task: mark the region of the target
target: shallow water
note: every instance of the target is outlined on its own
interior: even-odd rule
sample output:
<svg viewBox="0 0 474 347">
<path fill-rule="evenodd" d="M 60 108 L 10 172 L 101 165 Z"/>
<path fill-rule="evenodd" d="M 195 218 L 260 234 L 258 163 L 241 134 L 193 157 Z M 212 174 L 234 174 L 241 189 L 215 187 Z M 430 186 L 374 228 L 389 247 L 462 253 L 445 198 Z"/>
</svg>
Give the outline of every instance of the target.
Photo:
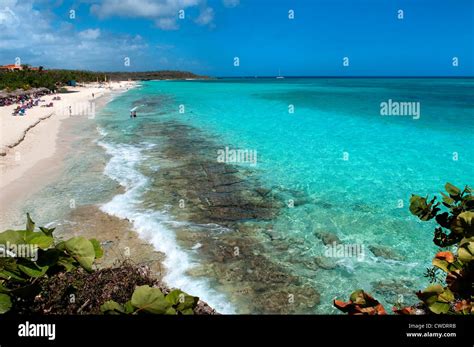
<svg viewBox="0 0 474 347">
<path fill-rule="evenodd" d="M 414 300 L 412 293 L 428 284 L 423 274 L 436 248 L 431 242 L 434 223 L 420 223 L 407 211 L 410 194 L 437 194 L 447 181 L 460 186 L 473 183 L 474 83 L 473 79 L 322 79 L 248 80 L 237 79 L 209 81 L 161 81 L 147 82 L 112 101 L 95 120 L 100 138 L 97 143 L 106 152 L 86 153 L 68 174 L 80 189 L 70 192 L 72 184 L 57 185 L 84 203 L 100 203 L 103 211 L 132 221 L 138 233 L 168 255 L 165 264 L 169 270 L 166 279 L 169 283 L 200 296 L 222 312 L 271 312 L 250 302 L 262 302 L 256 295 L 275 295 L 280 282 L 279 295 L 290 295 L 298 288 L 313 288 L 295 294 L 304 304 L 286 312 L 337 313 L 330 303 L 334 297 L 346 298 L 353 289 L 362 288 L 373 293 L 389 307 L 395 302 Z M 190 171 L 194 164 L 217 163 L 218 149 L 245 149 L 256 154 L 256 165 L 247 162 L 229 163 L 241 169 L 249 186 L 264 187 L 268 197 L 279 206 L 278 213 L 271 218 L 259 218 L 228 223 L 214 223 L 199 215 L 199 197 L 193 200 L 190 182 L 180 181 L 180 165 Z M 380 116 L 380 104 L 389 100 L 420 103 L 421 116 Z M 321 238 L 322 232 L 338 238 L 344 245 L 354 247 L 341 254 L 329 253 Z M 247 260 L 237 262 L 216 251 L 237 244 L 243 248 Z M 91 173 L 86 158 L 95 161 L 105 161 L 104 177 Z M 379 246 L 389 247 L 385 257 L 375 255 Z M 269 279 L 270 285 L 257 288 L 256 283 L 262 278 Z M 128 110 L 137 106 L 138 118 L 130 119 Z M 314 291 L 320 294 L 319 304 L 312 305 L 315 301 Z M 126 191 L 117 193 L 117 183 Z M 280 275 L 287 279 L 273 279 Z"/>
</svg>

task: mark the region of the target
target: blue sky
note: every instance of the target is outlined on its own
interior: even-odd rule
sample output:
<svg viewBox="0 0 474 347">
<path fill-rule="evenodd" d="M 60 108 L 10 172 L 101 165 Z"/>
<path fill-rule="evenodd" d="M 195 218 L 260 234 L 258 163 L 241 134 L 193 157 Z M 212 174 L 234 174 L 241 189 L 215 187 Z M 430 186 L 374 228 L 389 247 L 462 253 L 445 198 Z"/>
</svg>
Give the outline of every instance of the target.
<svg viewBox="0 0 474 347">
<path fill-rule="evenodd" d="M 216 76 L 254 76 L 277 75 L 280 68 L 282 75 L 341 76 L 373 75 L 394 76 L 474 76 L 474 0 L 212 0 L 71 0 L 0 0 L 0 63 L 14 63 L 15 57 L 21 57 L 21 62 L 53 68 L 72 68 L 108 71 L 133 71 L 175 69 Z M 234 57 L 240 58 L 240 66 L 234 66 Z M 349 66 L 343 66 L 343 57 L 349 58 Z M 185 19 L 179 19 L 179 10 L 184 10 Z M 290 10 L 294 10 L 294 19 L 287 18 Z M 403 10 L 403 19 L 398 18 L 398 10 Z M 453 66 L 453 57 L 458 59 L 458 66 Z"/>
</svg>

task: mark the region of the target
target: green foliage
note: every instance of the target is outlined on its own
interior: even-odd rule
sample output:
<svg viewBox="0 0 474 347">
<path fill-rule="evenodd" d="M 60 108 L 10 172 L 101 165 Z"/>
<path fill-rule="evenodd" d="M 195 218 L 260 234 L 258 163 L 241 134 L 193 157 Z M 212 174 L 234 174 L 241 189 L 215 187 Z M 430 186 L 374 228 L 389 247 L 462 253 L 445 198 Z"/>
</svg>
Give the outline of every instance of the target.
<svg viewBox="0 0 474 347">
<path fill-rule="evenodd" d="M 72 256 L 80 265 L 88 271 L 92 271 L 92 266 L 95 259 L 95 251 L 94 246 L 91 241 L 83 237 L 75 237 L 68 240 L 64 243 L 64 248 L 68 254 Z"/>
<path fill-rule="evenodd" d="M 200 298 L 191 296 L 182 291 L 178 289 L 175 289 L 168 294 L 165 299 L 171 304 L 174 309 L 183 314 L 193 314 L 193 310 L 196 306 Z"/>
<path fill-rule="evenodd" d="M 35 231 L 35 224 L 27 213 L 27 221 L 25 230 L 8 230 L 0 233 L 0 248 L 4 253 L 0 260 L 0 314 L 8 311 L 11 307 L 11 297 L 34 297 L 38 292 L 37 280 L 44 276 L 50 276 L 61 271 L 71 271 L 82 266 L 86 271 L 91 271 L 95 259 L 102 257 L 103 251 L 96 239 L 88 240 L 82 237 L 74 237 L 64 242 L 60 242 L 54 245 L 54 239 L 52 235 L 54 229 L 40 227 L 39 231 Z"/>
<path fill-rule="evenodd" d="M 58 85 L 65 85 L 68 81 L 73 80 L 80 82 L 91 82 L 96 81 L 99 77 L 99 73 L 85 71 L 63 70 L 50 70 L 46 71 L 30 70 L 23 70 L 19 71 L 4 71 L 0 72 L 0 89 L 7 89 L 11 90 L 37 88 L 44 87 L 52 90 L 56 90 Z M 104 75 L 100 74 L 100 80 L 104 80 Z"/>
<path fill-rule="evenodd" d="M 106 314 L 135 314 L 144 313 L 157 314 L 174 315 L 178 314 L 183 315 L 190 315 L 194 314 L 194 310 L 200 298 L 191 296 L 180 290 L 174 290 L 166 295 L 158 288 L 151 287 L 146 285 L 136 287 L 131 299 L 123 305 L 120 304 L 112 300 L 105 302 L 101 307 L 101 311 Z"/>
<path fill-rule="evenodd" d="M 37 296 L 42 290 L 38 283 L 40 279 L 53 276 L 59 273 L 72 271 L 81 268 L 89 272 L 93 272 L 93 265 L 95 260 L 103 257 L 104 253 L 99 241 L 82 237 L 74 237 L 68 240 L 55 243 L 53 236 L 53 228 L 40 227 L 35 231 L 35 224 L 27 213 L 27 222 L 24 230 L 8 230 L 0 233 L 0 252 L 3 251 L 3 255 L 0 259 L 0 315 L 15 308 L 13 303 L 18 299 L 31 300 Z M 193 314 L 199 299 L 179 290 L 174 290 L 166 295 L 158 288 L 143 285 L 136 287 L 130 300 L 123 305 L 111 300 L 105 302 L 101 307 L 101 311 L 108 314 L 137 314 L 144 313 L 155 314 L 180 315 Z M 23 254 L 22 250 L 29 250 L 28 254 Z"/>
<path fill-rule="evenodd" d="M 458 250 L 454 255 L 451 250 L 441 251 L 436 254 L 432 261 L 433 268 L 426 271 L 425 276 L 429 278 L 431 282 L 439 282 L 438 271 L 444 272 L 446 286 L 439 284 L 434 284 L 416 294 L 421 301 L 417 307 L 427 313 L 440 314 L 474 314 L 474 199 L 471 188 L 467 186 L 462 190 L 447 182 L 445 186 L 446 193 L 441 193 L 442 203 L 436 201 L 437 197 L 431 198 L 413 195 L 410 200 L 410 212 L 424 222 L 434 218 L 438 225 L 435 229 L 433 242 L 441 248 L 454 247 Z M 351 296 L 351 301 L 347 303 L 335 300 L 334 305 L 343 312 L 359 313 L 368 307 L 356 303 Z M 399 314 L 415 314 L 415 306 L 402 308 L 393 308 L 393 311 Z M 365 296 L 358 291 L 352 294 Z M 441 212 L 441 204 L 446 211 Z"/>
<path fill-rule="evenodd" d="M 9 295 L 2 293 L 0 293 L 0 314 L 3 314 L 9 311 L 12 305 L 11 299 Z"/>
<path fill-rule="evenodd" d="M 0 71 L 0 90 L 13 91 L 17 89 L 25 89 L 45 87 L 51 90 L 56 90 L 65 85 L 72 80 L 81 83 L 109 80 L 126 80 L 130 79 L 137 80 L 179 79 L 192 78 L 197 78 L 198 76 L 188 72 L 174 71 L 129 72 L 98 72 L 74 70 L 32 70 L 27 69 L 19 71 Z"/>
<path fill-rule="evenodd" d="M 450 309 L 450 303 L 454 300 L 454 296 L 452 292 L 448 289 L 443 287 L 439 284 L 435 284 L 428 287 L 424 290 L 417 293 L 418 298 L 423 301 L 430 311 L 436 314 L 447 313 Z"/>
<path fill-rule="evenodd" d="M 334 300 L 334 306 L 340 310 L 351 315 L 384 315 L 386 314 L 385 310 L 381 304 L 369 294 L 365 292 L 361 289 L 359 289 L 352 293 L 350 296 L 349 302 L 345 302 L 337 300 Z"/>
</svg>

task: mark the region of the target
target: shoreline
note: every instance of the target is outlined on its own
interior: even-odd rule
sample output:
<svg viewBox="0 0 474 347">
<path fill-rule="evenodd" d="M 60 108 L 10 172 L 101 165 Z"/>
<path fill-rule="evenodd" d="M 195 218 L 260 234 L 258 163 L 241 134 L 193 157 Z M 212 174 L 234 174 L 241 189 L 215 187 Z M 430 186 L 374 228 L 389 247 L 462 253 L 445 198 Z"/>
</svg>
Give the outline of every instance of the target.
<svg viewBox="0 0 474 347">
<path fill-rule="evenodd" d="M 42 108 L 38 106 L 28 110 L 26 116 L 12 116 L 14 105 L 0 108 L 0 127 L 2 135 L 0 146 L 2 154 L 0 158 L 0 205 L 3 211 L 1 216 L 0 225 L 10 227 L 18 208 L 26 198 L 39 191 L 59 176 L 63 167 L 64 160 L 72 149 L 72 145 L 75 139 L 72 130 L 88 119 L 88 115 L 71 115 L 63 111 L 70 106 L 76 109 L 92 101 L 92 93 L 96 94 L 93 100 L 93 112 L 98 112 L 118 93 L 124 92 L 136 84 L 129 82 L 114 82 L 107 88 L 98 88 L 94 84 L 83 87 L 69 88 L 73 93 L 49 95 L 42 98 L 48 103 L 55 96 L 60 95 L 62 100 L 58 101 L 52 108 Z M 125 87 L 121 87 L 122 83 L 125 83 Z"/>
</svg>

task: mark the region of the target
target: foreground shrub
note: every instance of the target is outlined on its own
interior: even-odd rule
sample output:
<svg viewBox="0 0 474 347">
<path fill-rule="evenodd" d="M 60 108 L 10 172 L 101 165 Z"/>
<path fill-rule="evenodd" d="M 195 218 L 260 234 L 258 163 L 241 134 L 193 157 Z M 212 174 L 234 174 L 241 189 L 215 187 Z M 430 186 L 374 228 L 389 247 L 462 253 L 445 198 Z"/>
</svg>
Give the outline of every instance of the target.
<svg viewBox="0 0 474 347">
<path fill-rule="evenodd" d="M 103 256 L 103 251 L 98 241 L 94 239 L 89 240 L 83 237 L 74 237 L 66 241 L 56 242 L 52 236 L 54 229 L 41 227 L 35 232 L 35 224 L 27 214 L 27 222 L 25 230 L 7 230 L 0 234 L 0 313 L 28 314 L 32 313 L 47 314 L 98 314 L 102 313 L 117 314 L 137 314 L 141 313 L 164 314 L 212 314 L 216 312 L 197 298 L 178 290 L 170 290 L 150 275 L 148 268 L 134 265 L 129 261 L 122 262 L 118 267 L 98 270 L 94 269 L 94 262 Z"/>
<path fill-rule="evenodd" d="M 431 198 L 413 195 L 410 200 L 410 212 L 423 221 L 435 220 L 438 225 L 435 229 L 433 241 L 436 245 L 444 249 L 436 254 L 432 261 L 433 267 L 427 269 L 426 276 L 433 282 L 441 281 L 443 283 L 435 283 L 416 293 L 421 302 L 417 305 L 405 307 L 393 307 L 393 311 L 398 314 L 474 314 L 474 198 L 471 187 L 466 186 L 463 191 L 448 182 L 445 186 L 446 193 L 441 192 L 442 202 L 438 202 L 437 197 Z M 351 295 L 350 301 L 346 303 L 339 300 L 334 300 L 334 306 L 344 312 L 351 314 L 385 314 L 383 307 L 373 298 L 362 290 L 358 290 Z M 440 271 L 444 274 L 440 280 L 438 275 Z"/>
</svg>

